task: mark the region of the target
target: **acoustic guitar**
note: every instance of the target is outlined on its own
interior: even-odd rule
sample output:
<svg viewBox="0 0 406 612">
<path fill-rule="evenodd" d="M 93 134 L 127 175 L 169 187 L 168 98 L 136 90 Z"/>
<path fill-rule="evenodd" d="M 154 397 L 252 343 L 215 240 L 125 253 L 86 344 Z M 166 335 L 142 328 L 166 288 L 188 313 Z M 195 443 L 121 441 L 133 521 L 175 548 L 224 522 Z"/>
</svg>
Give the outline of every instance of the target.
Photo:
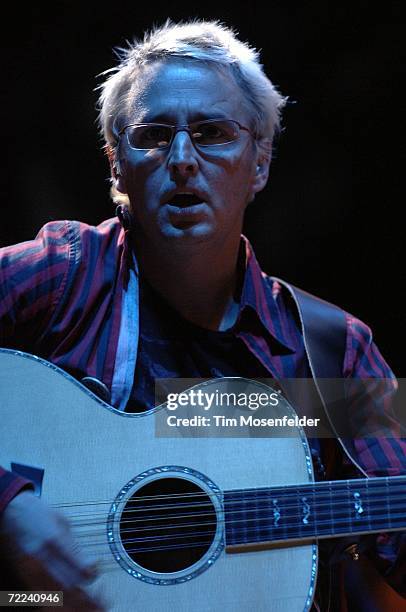
<svg viewBox="0 0 406 612">
<path fill-rule="evenodd" d="M 173 428 L 173 436 L 157 436 L 157 416 L 165 416 L 166 405 L 138 414 L 118 412 L 65 372 L 46 361 L 21 352 L 0 349 L 0 416 L 3 427 L 0 437 L 0 464 L 30 477 L 45 500 L 66 514 L 79 544 L 99 561 L 102 571 L 93 588 L 106 597 L 113 611 L 141 610 L 162 612 L 245 611 L 301 612 L 312 607 L 318 567 L 317 540 L 345 535 L 406 529 L 406 476 L 322 482 L 314 483 L 309 446 L 299 426 L 290 437 L 255 437 L 248 432 L 242 437 L 185 435 L 180 428 Z M 230 379 L 216 379 L 203 384 L 206 392 L 230 383 Z"/>
</svg>

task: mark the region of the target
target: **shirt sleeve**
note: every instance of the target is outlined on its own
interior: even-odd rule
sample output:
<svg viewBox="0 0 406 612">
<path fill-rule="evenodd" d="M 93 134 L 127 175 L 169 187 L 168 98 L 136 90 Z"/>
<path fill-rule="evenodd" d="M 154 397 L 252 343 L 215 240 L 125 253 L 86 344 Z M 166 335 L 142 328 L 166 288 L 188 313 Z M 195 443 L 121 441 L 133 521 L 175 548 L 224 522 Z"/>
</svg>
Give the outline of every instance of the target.
<svg viewBox="0 0 406 612">
<path fill-rule="evenodd" d="M 364 430 L 365 434 L 353 440 L 358 462 L 368 476 L 395 476 L 406 474 L 406 439 L 402 437 L 400 425 L 393 409 L 393 400 L 398 388 L 396 378 L 374 342 L 371 330 L 366 324 L 351 315 L 347 315 L 347 347 L 344 366 L 344 375 L 349 383 L 349 390 L 353 386 L 356 390 L 349 395 L 355 398 L 350 404 L 350 417 L 353 421 L 353 428 L 359 432 Z M 406 545 L 406 532 L 380 534 L 375 538 L 364 536 L 364 540 L 374 545 L 376 554 L 387 562 L 389 568 L 400 562 L 401 549 Z M 363 393 L 359 394 L 359 380 L 366 381 Z"/>
<path fill-rule="evenodd" d="M 368 476 L 394 476 L 406 474 L 406 440 L 401 437 L 400 425 L 393 409 L 394 400 L 398 387 L 396 378 L 374 342 L 370 328 L 365 324 L 351 315 L 347 315 L 347 347 L 344 365 L 344 375 L 346 379 L 349 402 L 349 415 L 353 431 L 357 432 L 354 444 L 358 462 Z"/>
<path fill-rule="evenodd" d="M 22 490 L 28 488 L 34 489 L 33 484 L 28 480 L 12 472 L 7 471 L 0 467 L 0 514 L 10 501 Z"/>
<path fill-rule="evenodd" d="M 48 327 L 65 287 L 71 261 L 74 254 L 74 242 L 71 237 L 69 222 L 52 222 L 44 226 L 34 240 L 0 249 L 0 348 L 14 348 L 28 352 L 35 352 L 35 345 Z M 21 489 L 31 486 L 29 481 L 0 467 L 0 512 L 8 503 Z M 6 429 L 8 424 L 3 424 Z"/>
<path fill-rule="evenodd" d="M 0 249 L 0 346 L 33 352 L 33 347 L 37 341 L 46 331 L 66 284 L 70 262 L 73 256 L 74 244 L 70 236 L 70 226 L 67 221 L 47 223 L 34 240 Z"/>
</svg>

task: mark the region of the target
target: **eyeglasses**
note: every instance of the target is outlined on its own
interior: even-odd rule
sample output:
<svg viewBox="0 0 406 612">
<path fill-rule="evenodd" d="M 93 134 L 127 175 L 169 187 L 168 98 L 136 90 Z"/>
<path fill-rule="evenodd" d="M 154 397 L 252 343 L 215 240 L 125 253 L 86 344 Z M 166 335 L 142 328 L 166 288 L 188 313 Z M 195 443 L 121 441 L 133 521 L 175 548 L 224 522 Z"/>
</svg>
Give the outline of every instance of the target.
<svg viewBox="0 0 406 612">
<path fill-rule="evenodd" d="M 249 128 L 243 126 L 235 120 L 227 119 L 210 119 L 212 120 L 198 121 L 190 124 L 182 125 L 175 125 L 156 123 L 130 124 L 120 129 L 119 136 L 126 133 L 129 146 L 134 149 L 141 150 L 164 149 L 170 147 L 176 134 L 180 131 L 187 131 L 194 145 L 198 147 L 208 147 L 226 145 L 239 139 L 241 130 L 248 131 L 255 139 L 255 136 Z"/>
</svg>

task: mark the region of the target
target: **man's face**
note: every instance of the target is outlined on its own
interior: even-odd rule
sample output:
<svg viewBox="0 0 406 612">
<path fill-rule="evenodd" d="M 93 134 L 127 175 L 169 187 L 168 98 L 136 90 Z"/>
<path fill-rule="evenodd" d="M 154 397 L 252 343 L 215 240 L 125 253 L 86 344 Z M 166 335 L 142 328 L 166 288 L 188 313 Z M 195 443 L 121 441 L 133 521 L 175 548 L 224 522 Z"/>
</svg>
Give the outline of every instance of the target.
<svg viewBox="0 0 406 612">
<path fill-rule="evenodd" d="M 257 147 L 251 134 L 242 129 L 239 139 L 228 144 L 202 148 L 195 147 L 188 132 L 184 131 L 177 132 L 169 149 L 135 150 L 130 147 L 125 134 L 121 136 L 118 150 L 121 172 L 117 182 L 118 189 L 128 195 L 137 230 L 149 243 L 156 244 L 163 240 L 178 240 L 200 242 L 214 239 L 220 241 L 240 234 L 244 211 L 248 203 L 265 184 L 267 176 L 267 163 L 258 166 Z M 203 64 L 186 61 L 173 61 L 168 63 L 156 64 L 147 68 L 142 91 L 137 94 L 127 124 L 153 122 L 183 125 L 202 120 L 222 118 L 233 119 L 246 127 L 252 128 L 242 93 L 231 75 L 221 73 Z"/>
</svg>

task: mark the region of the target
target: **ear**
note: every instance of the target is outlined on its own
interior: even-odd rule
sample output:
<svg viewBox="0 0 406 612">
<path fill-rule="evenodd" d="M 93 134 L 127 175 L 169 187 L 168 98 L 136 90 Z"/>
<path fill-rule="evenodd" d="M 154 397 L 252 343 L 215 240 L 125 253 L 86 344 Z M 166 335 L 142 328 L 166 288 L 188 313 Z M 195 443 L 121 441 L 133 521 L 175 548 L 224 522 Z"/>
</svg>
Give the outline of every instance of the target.
<svg viewBox="0 0 406 612">
<path fill-rule="evenodd" d="M 267 183 L 269 175 L 269 171 L 271 159 L 271 151 L 268 152 L 266 154 L 262 153 L 258 156 L 255 162 L 249 195 L 250 197 L 249 202 L 252 202 L 254 199 L 256 194 L 263 190 Z"/>
<path fill-rule="evenodd" d="M 113 148 L 110 144 L 106 144 L 104 147 L 105 152 L 108 158 L 110 167 L 111 175 L 113 183 L 113 187 L 118 191 L 122 193 L 126 193 L 126 189 L 125 182 L 122 172 L 121 165 L 117 156 L 117 148 Z"/>
</svg>

